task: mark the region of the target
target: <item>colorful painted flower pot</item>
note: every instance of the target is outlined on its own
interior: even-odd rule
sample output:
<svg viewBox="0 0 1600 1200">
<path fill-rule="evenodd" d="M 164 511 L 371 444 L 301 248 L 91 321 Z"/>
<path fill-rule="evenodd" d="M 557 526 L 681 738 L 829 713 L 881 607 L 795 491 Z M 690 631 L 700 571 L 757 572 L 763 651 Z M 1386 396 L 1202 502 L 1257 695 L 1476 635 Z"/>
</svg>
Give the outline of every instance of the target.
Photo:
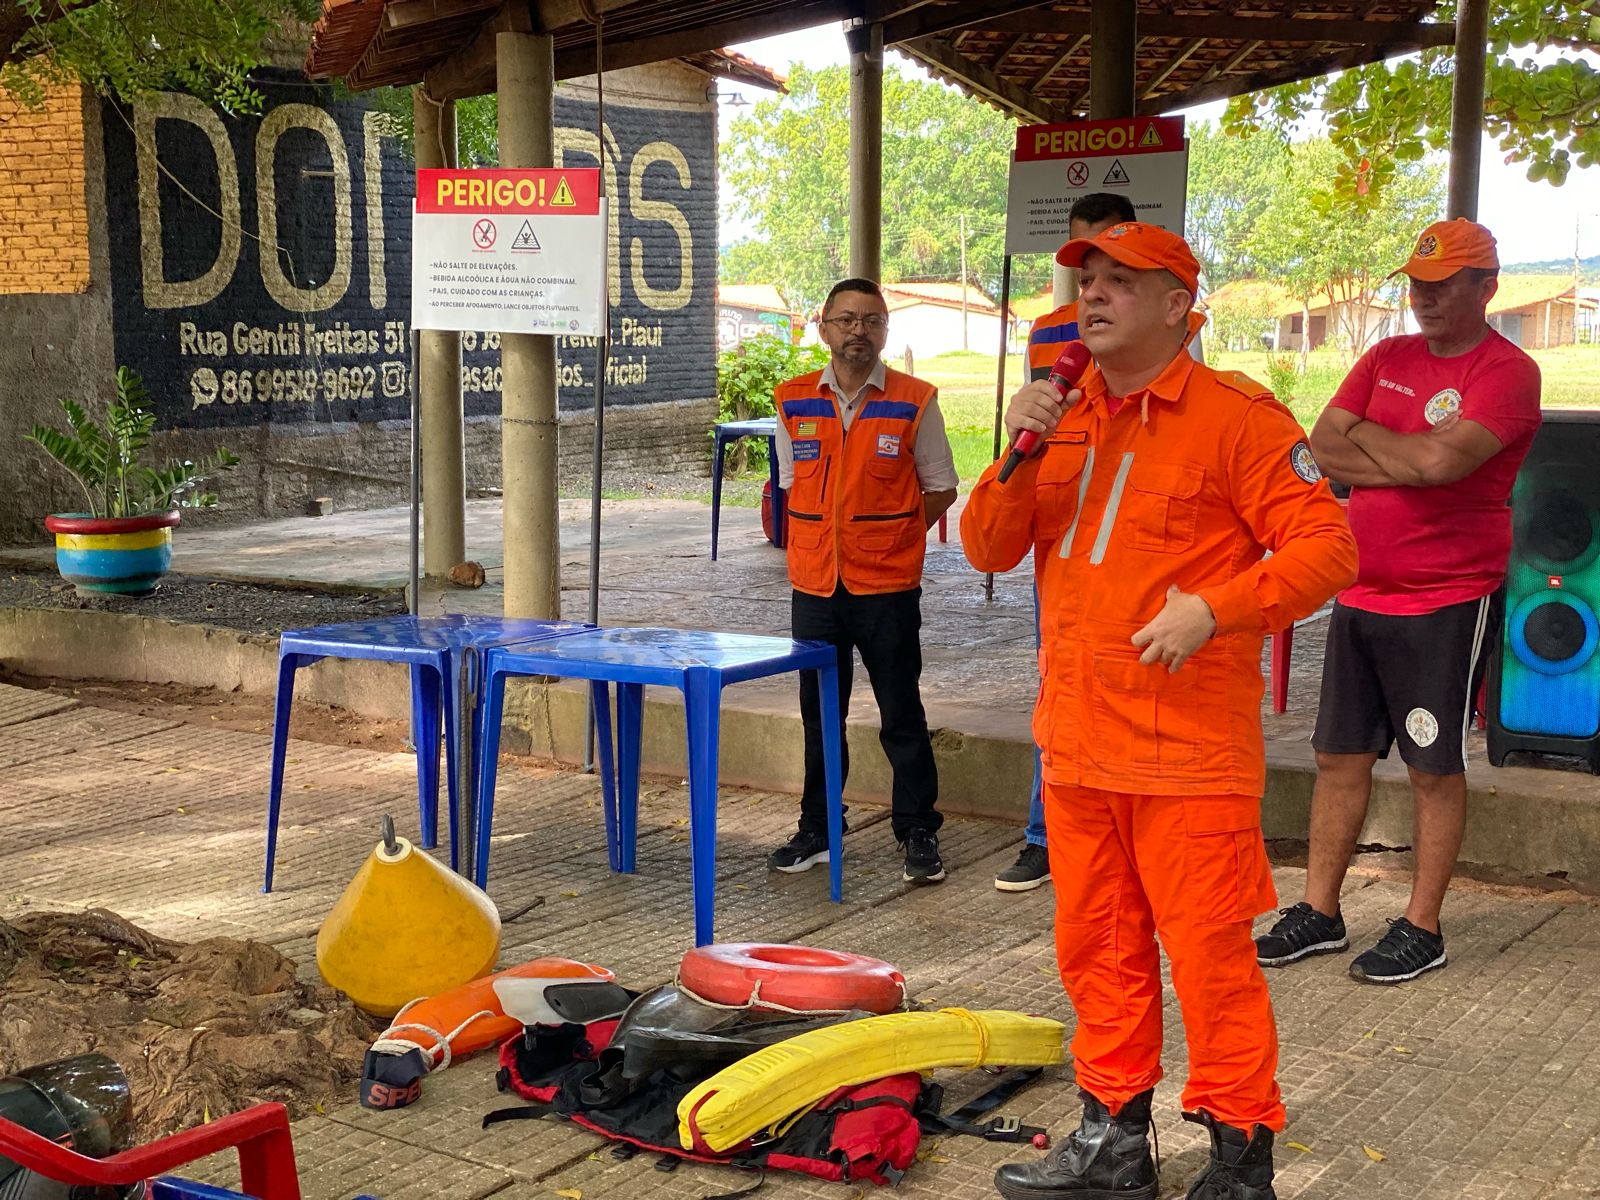
<svg viewBox="0 0 1600 1200">
<path fill-rule="evenodd" d="M 120 518 L 97 518 L 81 514 L 58 514 L 45 517 L 45 528 L 55 535 L 57 568 L 62 577 L 83 593 L 151 594 L 171 565 L 171 530 L 180 523 L 180 512 L 175 509 L 162 513 Z"/>
</svg>

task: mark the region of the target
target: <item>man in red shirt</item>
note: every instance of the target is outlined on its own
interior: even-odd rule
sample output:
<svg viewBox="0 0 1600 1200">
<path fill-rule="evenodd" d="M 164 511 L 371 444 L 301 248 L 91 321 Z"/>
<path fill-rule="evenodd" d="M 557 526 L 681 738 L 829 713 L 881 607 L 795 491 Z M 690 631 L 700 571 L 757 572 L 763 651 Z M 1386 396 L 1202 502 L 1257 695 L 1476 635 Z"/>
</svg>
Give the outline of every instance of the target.
<svg viewBox="0 0 1600 1200">
<path fill-rule="evenodd" d="M 1339 904 L 1341 885 L 1366 816 L 1374 764 L 1397 741 L 1413 785 L 1415 871 L 1409 906 L 1374 947 L 1354 959 L 1349 972 L 1358 981 L 1386 984 L 1406 981 L 1447 962 L 1439 915 L 1463 835 L 1467 803 L 1465 741 L 1481 675 L 1500 624 L 1512 529 L 1508 502 L 1518 470 L 1540 424 L 1540 372 L 1533 360 L 1488 325 L 1485 308 L 1498 287 L 1495 238 L 1481 225 L 1458 218 L 1427 227 L 1402 271 L 1410 278 L 1410 304 L 1422 333 L 1386 339 L 1360 358 L 1312 431 L 1311 448 L 1323 472 L 1352 486 L 1348 516 L 1360 553 L 1359 579 L 1339 596 L 1329 625 L 1317 726 L 1312 738 L 1319 768 L 1312 807 L 1306 894 L 1256 944 L 1261 965 L 1279 966 L 1349 946 Z"/>
</svg>

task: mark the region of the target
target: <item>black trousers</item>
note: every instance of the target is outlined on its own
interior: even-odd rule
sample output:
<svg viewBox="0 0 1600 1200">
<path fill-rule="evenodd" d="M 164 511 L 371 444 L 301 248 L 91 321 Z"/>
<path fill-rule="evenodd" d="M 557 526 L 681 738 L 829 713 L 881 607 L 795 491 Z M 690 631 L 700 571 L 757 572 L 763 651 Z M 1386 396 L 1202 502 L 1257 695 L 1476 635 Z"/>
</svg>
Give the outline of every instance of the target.
<svg viewBox="0 0 1600 1200">
<path fill-rule="evenodd" d="M 944 819 L 937 809 L 937 772 L 919 686 L 922 663 L 920 640 L 920 587 L 902 592 L 865 595 L 850 594 L 841 584 L 830 598 L 794 591 L 792 606 L 792 635 L 797 639 L 828 641 L 836 647 L 839 678 L 843 777 L 848 777 L 849 759 L 843 725 L 848 714 L 853 678 L 853 651 L 861 655 L 880 713 L 880 741 L 892 770 L 892 829 L 900 841 L 916 828 L 936 832 Z M 805 776 L 800 827 L 823 834 L 826 829 L 826 796 L 819 688 L 814 672 L 802 672 L 799 688 L 805 739 Z"/>
</svg>

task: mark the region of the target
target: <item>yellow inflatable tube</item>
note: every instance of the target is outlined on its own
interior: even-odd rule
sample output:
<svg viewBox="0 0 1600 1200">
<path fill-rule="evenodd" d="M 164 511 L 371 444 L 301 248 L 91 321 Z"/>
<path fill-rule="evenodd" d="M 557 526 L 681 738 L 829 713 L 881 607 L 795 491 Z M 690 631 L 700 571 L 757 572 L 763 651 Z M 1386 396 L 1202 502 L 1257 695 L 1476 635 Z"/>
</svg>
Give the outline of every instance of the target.
<svg viewBox="0 0 1600 1200">
<path fill-rule="evenodd" d="M 1001 1010 L 972 1011 L 952 1007 L 935 1012 L 906 1012 L 870 1017 L 806 1033 L 754 1053 L 717 1073 L 685 1096 L 678 1106 L 680 1142 L 684 1149 L 721 1153 L 817 1102 L 836 1090 L 901 1073 L 995 1065 L 1022 1067 L 1056 1065 L 1064 1062 L 1064 1026 L 1058 1021 Z"/>
</svg>

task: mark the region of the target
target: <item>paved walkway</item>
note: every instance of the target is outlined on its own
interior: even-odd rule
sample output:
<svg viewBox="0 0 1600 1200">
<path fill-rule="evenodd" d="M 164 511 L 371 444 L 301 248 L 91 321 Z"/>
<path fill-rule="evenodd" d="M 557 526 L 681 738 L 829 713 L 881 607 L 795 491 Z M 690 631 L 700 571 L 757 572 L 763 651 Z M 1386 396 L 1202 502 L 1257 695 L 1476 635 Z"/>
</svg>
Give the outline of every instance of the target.
<svg viewBox="0 0 1600 1200">
<path fill-rule="evenodd" d="M 1291 1123 L 1279 1146 L 1279 1196 L 1307 1200 L 1393 1197 L 1408 1200 L 1573 1200 L 1600 1195 L 1600 909 L 1579 897 L 1462 886 L 1448 902 L 1449 969 L 1412 984 L 1385 990 L 1350 983 L 1339 957 L 1272 974 Z M 379 814 L 393 811 L 403 832 L 415 828 L 413 769 L 409 756 L 299 739 L 291 750 L 277 892 L 258 893 L 268 737 L 219 728 L 200 711 L 145 701 L 136 713 L 95 707 L 51 693 L 0 686 L 0 911 L 105 905 L 167 937 L 252 936 L 275 944 L 311 972 L 316 926 L 375 841 Z M 941 887 L 914 891 L 902 882 L 884 812 L 863 808 L 847 841 L 844 904 L 827 903 L 824 875 L 771 876 L 763 856 L 793 823 L 792 797 L 726 790 L 721 801 L 718 928 L 723 939 L 796 940 L 879 955 L 902 967 L 919 1004 L 1017 1008 L 1071 1019 L 1054 972 L 1049 889 L 1014 897 L 995 893 L 990 879 L 1015 853 L 1014 828 L 953 819 L 942 838 L 952 877 Z M 617 877 L 606 868 L 597 785 L 588 777 L 507 761 L 500 786 L 491 893 L 505 913 L 543 897 L 543 904 L 505 928 L 503 963 L 551 953 L 604 962 L 635 989 L 665 981 L 691 937 L 685 790 L 678 782 L 649 782 L 642 796 L 638 874 Z M 481 1113 L 499 1106 L 490 1059 L 480 1056 L 426 1081 L 423 1102 L 401 1113 L 370 1113 L 351 1103 L 296 1123 L 295 1136 L 307 1200 L 340 1200 L 365 1191 L 390 1200 L 696 1197 L 742 1186 L 730 1171 L 692 1166 L 657 1175 L 651 1155 L 617 1164 L 598 1139 L 564 1124 L 531 1121 L 481 1130 Z M 989 1197 L 992 1168 L 1018 1151 L 955 1136 L 937 1142 L 900 1186 L 901 1195 L 944 1199 Z M 1176 1119 L 1185 1054 L 1178 1011 L 1168 992 L 1167 1081 L 1158 1091 L 1166 1196 L 1180 1196 L 1205 1157 L 1199 1130 Z M 1354 941 L 1368 944 L 1403 905 L 1404 881 L 1368 874 L 1352 880 L 1345 907 Z M 1012 1107 L 1059 1135 L 1076 1122 L 1077 1105 L 1067 1072 L 1053 1071 Z M 774 1174 L 763 1194 L 848 1200 L 851 1188 Z M 310 707 L 298 712 L 297 729 L 330 738 L 334 722 Z M 1298 893 L 1300 872 L 1278 870 L 1280 892 Z M 208 1177 L 231 1182 L 220 1162 Z"/>
</svg>

